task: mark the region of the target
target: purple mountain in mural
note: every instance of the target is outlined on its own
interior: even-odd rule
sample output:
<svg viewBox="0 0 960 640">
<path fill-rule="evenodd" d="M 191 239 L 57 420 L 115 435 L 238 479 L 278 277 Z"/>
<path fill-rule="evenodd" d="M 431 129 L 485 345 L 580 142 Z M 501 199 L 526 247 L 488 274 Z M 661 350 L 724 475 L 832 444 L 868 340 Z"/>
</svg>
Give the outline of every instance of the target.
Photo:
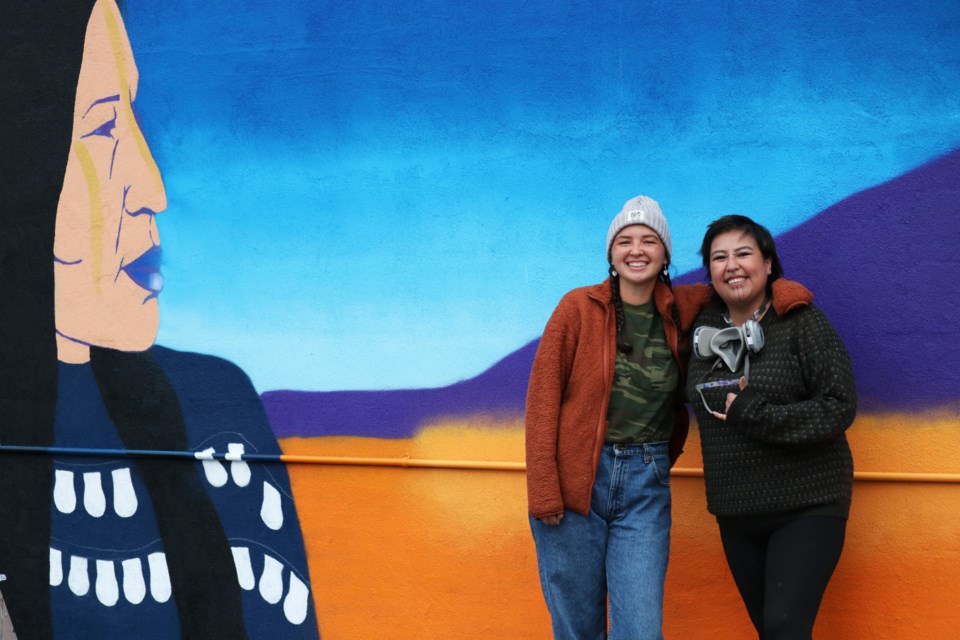
<svg viewBox="0 0 960 640">
<path fill-rule="evenodd" d="M 523 412 L 527 381 L 538 341 L 533 341 L 501 360 L 477 377 L 441 388 L 412 390 L 320 392 L 272 391 L 262 394 L 263 403 L 277 437 L 325 435 L 349 435 L 388 438 L 411 437 L 423 423 L 445 417 L 460 417 L 477 413 L 514 417 Z"/>
<path fill-rule="evenodd" d="M 844 339 L 854 363 L 861 409 L 914 410 L 954 402 L 960 383 L 960 252 L 937 253 L 952 242 L 960 244 L 960 149 L 886 183 L 858 193 L 836 204 L 776 239 L 787 276 L 808 285 L 815 292 L 815 302 L 824 310 Z M 435 419 L 480 413 L 517 416 L 523 409 L 527 378 L 538 341 L 533 341 L 472 379 L 441 388 L 420 390 L 320 392 L 270 391 L 261 396 L 276 436 L 350 435 L 395 438 L 412 436 L 420 425 Z M 677 278 L 677 283 L 703 280 L 702 269 Z"/>
</svg>

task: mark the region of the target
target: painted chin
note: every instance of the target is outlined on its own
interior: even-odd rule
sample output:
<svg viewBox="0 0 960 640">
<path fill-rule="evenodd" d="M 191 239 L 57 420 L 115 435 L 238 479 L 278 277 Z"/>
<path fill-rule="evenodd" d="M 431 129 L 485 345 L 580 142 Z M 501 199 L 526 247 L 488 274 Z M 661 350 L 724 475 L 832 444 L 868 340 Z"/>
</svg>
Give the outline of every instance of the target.
<svg viewBox="0 0 960 640">
<path fill-rule="evenodd" d="M 159 327 L 159 307 L 157 298 L 153 296 L 146 300 L 138 298 L 128 301 L 126 310 L 119 319 L 123 325 L 103 336 L 102 344 L 111 348 L 123 351 L 143 351 L 151 347 L 155 342 Z"/>
</svg>

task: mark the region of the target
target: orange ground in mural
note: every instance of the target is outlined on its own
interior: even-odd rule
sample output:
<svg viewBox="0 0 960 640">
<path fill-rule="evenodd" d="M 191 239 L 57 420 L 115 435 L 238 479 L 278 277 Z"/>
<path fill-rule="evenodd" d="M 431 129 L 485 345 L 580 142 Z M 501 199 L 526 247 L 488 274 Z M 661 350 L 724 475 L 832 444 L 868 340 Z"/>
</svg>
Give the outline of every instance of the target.
<svg viewBox="0 0 960 640">
<path fill-rule="evenodd" d="M 524 477 L 522 471 L 299 464 L 288 466 L 309 555 L 314 594 L 323 637 L 328 640 L 456 638 L 460 640 L 550 638 L 549 619 L 539 590 L 534 549 L 527 524 Z M 919 476 L 893 481 L 889 476 L 856 482 L 845 552 L 824 600 L 815 635 L 818 640 L 872 640 L 907 637 L 928 640 L 954 640 L 960 620 L 960 485 Z M 723 559 L 715 523 L 706 512 L 701 477 L 673 477 L 674 523 L 665 615 L 665 636 L 676 639 L 740 639 L 754 636 Z M 512 462 L 523 462 L 522 421 L 477 419 L 426 426 L 415 438 L 399 440 L 336 437 L 282 440 L 286 454 Z M 952 409 L 939 412 L 860 417 L 849 434 L 858 472 L 960 474 L 960 420 Z M 701 466 L 695 428 L 678 467 L 689 469 Z"/>
</svg>

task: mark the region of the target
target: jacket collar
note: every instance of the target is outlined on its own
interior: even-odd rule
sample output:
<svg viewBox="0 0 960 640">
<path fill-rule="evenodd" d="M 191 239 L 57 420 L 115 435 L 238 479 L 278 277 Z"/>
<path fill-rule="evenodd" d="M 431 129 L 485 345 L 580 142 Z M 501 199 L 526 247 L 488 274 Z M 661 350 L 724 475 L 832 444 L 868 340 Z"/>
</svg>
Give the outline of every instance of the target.
<svg viewBox="0 0 960 640">
<path fill-rule="evenodd" d="M 773 307 L 779 316 L 782 316 L 796 308 L 810 305 L 814 295 L 804 286 L 800 283 L 782 278 L 780 278 L 772 283 L 773 301 Z"/>
<path fill-rule="evenodd" d="M 611 287 L 609 279 L 597 284 L 587 287 L 587 295 L 591 298 L 603 304 L 607 305 L 612 304 L 613 299 Z M 658 279 L 655 284 L 653 299 L 659 309 L 673 301 L 673 294 L 670 289 L 663 282 Z"/>
</svg>

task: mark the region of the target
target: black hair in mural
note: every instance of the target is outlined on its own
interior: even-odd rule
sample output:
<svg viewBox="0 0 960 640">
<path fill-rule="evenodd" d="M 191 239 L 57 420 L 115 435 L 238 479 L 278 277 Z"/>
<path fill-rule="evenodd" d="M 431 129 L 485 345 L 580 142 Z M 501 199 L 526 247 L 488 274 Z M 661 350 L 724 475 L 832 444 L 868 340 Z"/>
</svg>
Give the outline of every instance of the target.
<svg viewBox="0 0 960 640">
<path fill-rule="evenodd" d="M 56 215 L 71 140 L 75 94 L 92 0 L 44 1 L 4 0 L 0 5 L 0 39 L 4 52 L 0 59 L 0 213 L 0 444 L 52 446 L 57 389 L 53 255 Z M 212 503 L 202 485 L 194 463 L 141 459 L 137 464 L 153 502 L 184 638 L 245 638 L 240 591 L 229 545 Z M 49 559 L 53 463 L 49 455 L 0 455 L 0 571 L 7 579 L 0 584 L 14 627 L 21 638 L 44 639 L 52 637 L 49 577 Z M 169 382 L 149 353 L 126 353 L 92 348 L 91 362 L 103 400 L 123 442 L 129 448 L 185 450 L 189 449 L 180 406 Z"/>
</svg>

